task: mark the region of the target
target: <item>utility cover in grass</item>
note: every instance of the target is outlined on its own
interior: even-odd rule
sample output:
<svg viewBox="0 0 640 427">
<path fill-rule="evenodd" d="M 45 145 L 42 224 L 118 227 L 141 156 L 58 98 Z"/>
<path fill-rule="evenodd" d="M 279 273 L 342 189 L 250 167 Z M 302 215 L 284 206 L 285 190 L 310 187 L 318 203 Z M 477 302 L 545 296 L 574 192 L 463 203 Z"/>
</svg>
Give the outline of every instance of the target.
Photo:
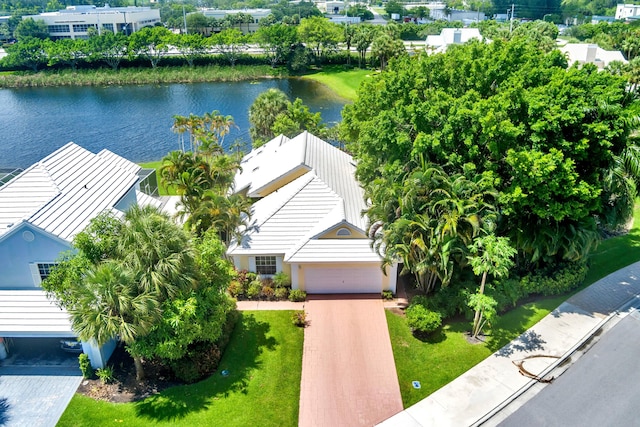
<svg viewBox="0 0 640 427">
<path fill-rule="evenodd" d="M 413 388 L 416 389 L 421 389 L 421 383 L 418 381 L 412 381 Z"/>
</svg>

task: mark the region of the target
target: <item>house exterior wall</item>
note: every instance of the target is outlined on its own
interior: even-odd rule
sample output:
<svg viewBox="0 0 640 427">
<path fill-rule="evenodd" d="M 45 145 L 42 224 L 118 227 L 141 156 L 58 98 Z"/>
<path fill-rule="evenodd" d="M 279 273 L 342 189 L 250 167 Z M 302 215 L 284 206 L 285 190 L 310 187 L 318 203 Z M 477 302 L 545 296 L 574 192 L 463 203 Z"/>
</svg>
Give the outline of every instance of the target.
<svg viewBox="0 0 640 427">
<path fill-rule="evenodd" d="M 255 256 L 233 255 L 233 261 L 234 265 L 237 270 L 246 270 L 252 272 L 256 272 L 255 265 Z M 276 259 L 278 267 L 276 272 L 283 272 L 291 278 L 291 265 L 282 261 L 284 255 L 280 254 L 264 254 L 270 256 L 276 256 Z"/>
<path fill-rule="evenodd" d="M 16 225 L 17 229 L 0 241 L 0 264 L 2 272 L 0 276 L 0 289 L 12 289 L 39 288 L 39 284 L 35 284 L 29 263 L 52 263 L 57 260 L 61 252 L 71 249 L 69 244 L 25 223 Z M 28 241 L 32 235 L 32 241 Z"/>
<path fill-rule="evenodd" d="M 275 191 L 292 182 L 303 175 L 310 171 L 303 166 L 294 169 L 285 175 L 275 180 L 271 183 L 259 189 L 259 197 L 265 197 Z"/>
<path fill-rule="evenodd" d="M 109 358 L 115 349 L 117 344 L 116 339 L 112 339 L 108 341 L 108 342 L 101 346 L 99 346 L 95 340 L 91 340 L 87 342 L 83 341 L 82 346 L 83 352 L 88 355 L 91 364 L 94 369 L 104 368 Z"/>
<path fill-rule="evenodd" d="M 318 236 L 319 239 L 359 239 L 368 238 L 362 232 L 351 227 L 344 225 L 346 226 L 341 226 L 329 231 L 321 236 Z M 351 236 L 338 235 L 338 230 L 343 229 L 341 228 L 346 228 L 351 232 Z"/>
</svg>

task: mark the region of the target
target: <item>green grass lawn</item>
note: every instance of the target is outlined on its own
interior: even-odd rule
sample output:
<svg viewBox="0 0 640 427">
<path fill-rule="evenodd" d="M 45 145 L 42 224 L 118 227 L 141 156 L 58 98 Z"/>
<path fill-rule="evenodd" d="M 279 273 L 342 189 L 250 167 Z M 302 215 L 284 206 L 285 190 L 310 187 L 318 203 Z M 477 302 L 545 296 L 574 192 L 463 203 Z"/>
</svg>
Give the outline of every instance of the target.
<svg viewBox="0 0 640 427">
<path fill-rule="evenodd" d="M 389 311 L 386 314 L 404 407 L 411 406 L 448 383 L 477 364 L 534 325 L 572 295 L 609 274 L 640 260 L 640 207 L 637 206 L 634 215 L 634 226 L 628 234 L 609 239 L 601 243 L 590 259 L 590 269 L 582 286 L 568 295 L 541 298 L 518 307 L 499 317 L 495 324 L 486 343 L 480 345 L 468 343 L 463 335 L 470 329 L 471 322 L 450 322 L 426 341 L 420 341 L 411 334 L 404 318 Z M 411 383 L 415 380 L 421 381 L 421 390 L 414 389 Z"/>
<path fill-rule="evenodd" d="M 325 67 L 317 73 L 306 75 L 302 78 L 314 80 L 327 86 L 338 95 L 353 102 L 357 97 L 356 92 L 361 82 L 369 76 L 373 74 L 375 71 L 363 69 L 346 69 L 342 67 L 334 66 L 332 67 Z"/>
<path fill-rule="evenodd" d="M 218 373 L 225 369 L 231 372 L 227 378 L 217 374 L 201 382 L 191 385 L 170 388 L 157 395 L 135 403 L 115 404 L 98 401 L 76 394 L 71 401 L 57 426 L 94 426 L 113 425 L 140 426 L 156 425 L 165 426 L 294 426 L 298 425 L 303 336 L 303 329 L 292 325 L 290 311 L 258 311 L 254 312 L 243 312 L 219 367 Z"/>
<path fill-rule="evenodd" d="M 166 195 L 178 195 L 174 187 L 170 187 L 166 188 L 161 184 L 160 176 L 158 175 L 158 171 L 162 164 L 162 159 L 157 161 L 139 163 L 139 166 L 146 169 L 156 169 L 156 176 L 157 178 L 159 195 L 163 196 Z"/>
</svg>

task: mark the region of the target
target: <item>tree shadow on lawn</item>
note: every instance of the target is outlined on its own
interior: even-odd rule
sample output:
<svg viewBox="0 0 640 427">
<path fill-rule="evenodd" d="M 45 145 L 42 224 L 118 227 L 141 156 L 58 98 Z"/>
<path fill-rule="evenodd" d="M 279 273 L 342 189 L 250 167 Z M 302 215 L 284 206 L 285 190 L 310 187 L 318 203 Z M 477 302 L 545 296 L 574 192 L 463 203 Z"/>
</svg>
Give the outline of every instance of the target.
<svg viewBox="0 0 640 427">
<path fill-rule="evenodd" d="M 506 313 L 498 318 L 491 330 L 490 334 L 486 342 L 486 346 L 491 352 L 496 352 L 517 338 L 526 331 L 526 328 L 529 322 L 530 317 L 534 315 L 536 311 L 535 305 L 525 305 Z"/>
<path fill-rule="evenodd" d="M 196 384 L 174 387 L 136 403 L 135 407 L 136 415 L 158 421 L 170 421 L 180 419 L 193 412 L 207 410 L 217 400 L 238 392 L 246 394 L 249 383 L 251 372 L 261 366 L 259 356 L 266 350 L 274 350 L 278 343 L 273 337 L 267 337 L 270 327 L 269 323 L 257 321 L 252 314 L 241 313 L 240 317 L 217 371 L 210 377 Z M 227 370 L 229 376 L 222 376 L 221 372 Z"/>
</svg>

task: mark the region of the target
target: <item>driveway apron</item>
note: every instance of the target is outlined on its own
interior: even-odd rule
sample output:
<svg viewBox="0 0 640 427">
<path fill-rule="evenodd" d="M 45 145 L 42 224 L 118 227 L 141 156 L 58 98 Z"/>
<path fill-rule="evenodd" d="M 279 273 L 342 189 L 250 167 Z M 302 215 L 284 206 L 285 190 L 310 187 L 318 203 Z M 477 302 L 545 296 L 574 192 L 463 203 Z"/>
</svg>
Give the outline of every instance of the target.
<svg viewBox="0 0 640 427">
<path fill-rule="evenodd" d="M 305 307 L 309 324 L 305 330 L 301 387 L 299 426 L 304 427 L 372 426 L 403 410 L 395 365 L 382 301 L 379 296 L 332 296 L 314 295 L 309 297 Z"/>
</svg>

